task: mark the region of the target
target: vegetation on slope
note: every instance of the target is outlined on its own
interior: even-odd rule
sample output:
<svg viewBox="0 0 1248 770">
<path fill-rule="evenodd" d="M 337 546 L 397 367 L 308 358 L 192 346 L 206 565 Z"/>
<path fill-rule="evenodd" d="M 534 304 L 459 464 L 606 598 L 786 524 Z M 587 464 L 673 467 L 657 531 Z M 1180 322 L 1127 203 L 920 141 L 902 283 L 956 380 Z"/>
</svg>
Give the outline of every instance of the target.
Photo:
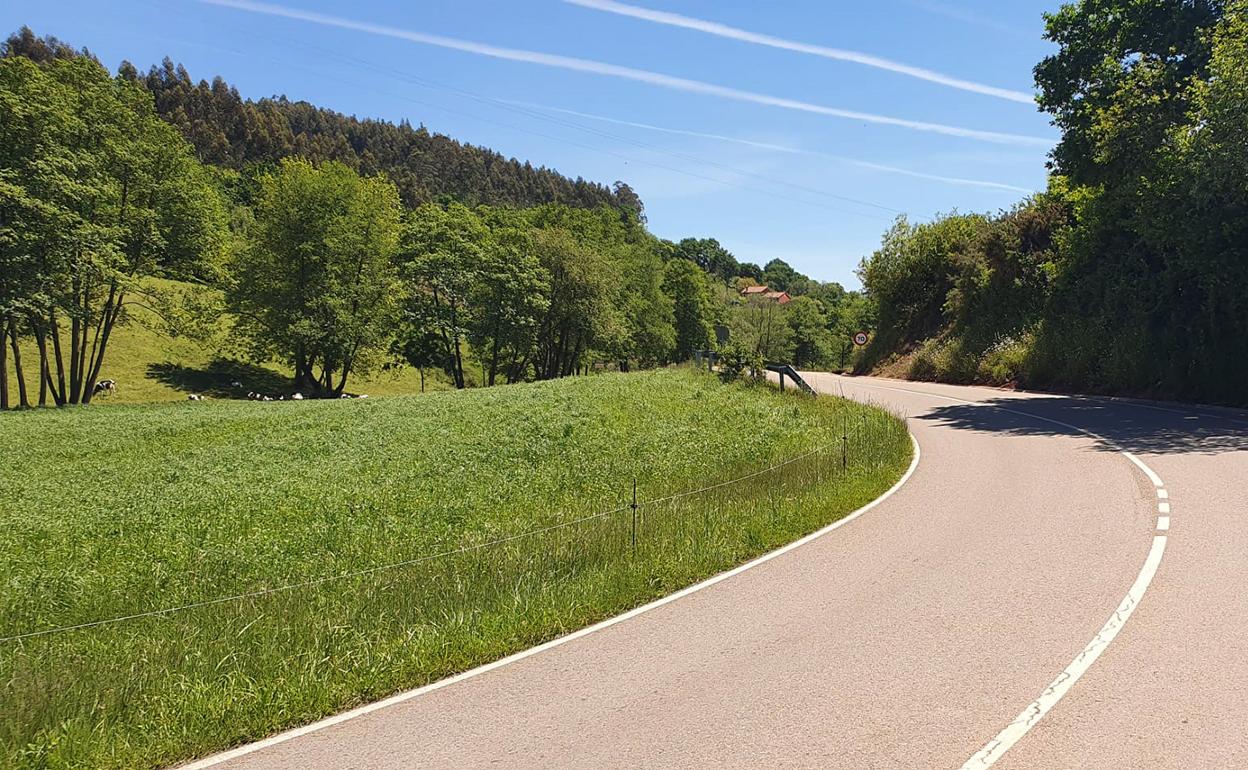
<svg viewBox="0 0 1248 770">
<path fill-rule="evenodd" d="M 188 394 L 197 394 L 209 399 L 244 399 L 250 391 L 277 397 L 295 392 L 294 370 L 276 361 L 250 362 L 235 342 L 232 316 L 222 315 L 209 327 L 172 334 L 168 321 L 151 308 L 136 305 L 128 308 L 126 321 L 114 330 L 100 378 L 115 380 L 117 390 L 98 397 L 93 403 L 101 405 L 137 404 L 187 400 Z M 390 367 L 352 379 L 352 391 L 376 397 L 447 389 L 453 385 L 440 370 L 426 369 L 423 373 L 411 367 Z M 151 279 L 146 283 L 153 295 L 191 296 L 191 303 L 219 307 L 221 301 L 206 287 L 165 279 Z M 25 387 L 34 400 L 39 389 L 37 368 L 28 362 L 38 362 L 38 352 L 33 340 L 24 339 L 18 347 L 24 362 Z M 17 392 L 16 372 L 11 347 L 6 361 L 11 391 Z M 467 369 L 471 384 L 478 384 L 478 370 L 475 364 Z"/>
<path fill-rule="evenodd" d="M 339 160 L 302 144 L 282 145 L 238 115 L 228 89 L 194 90 L 226 101 L 192 113 L 161 102 L 184 90 L 154 75 L 143 81 L 125 65 L 114 78 L 90 55 L 23 30 L 5 44 L 0 73 L 0 339 L 0 406 L 88 404 L 118 362 L 108 352 L 137 308 L 160 308 L 164 322 L 192 327 L 217 324 L 232 335 L 231 346 L 260 368 L 275 362 L 294 371 L 293 390 L 312 397 L 341 396 L 351 381 L 406 364 L 421 372 L 440 371 L 458 388 L 569 376 L 603 364 L 624 370 L 679 361 L 718 344 L 715 327 L 731 328 L 735 346 L 757 356 L 812 367 L 843 359 L 848 338 L 862 324 L 864 303 L 837 285 L 814 282 L 777 259 L 760 268 L 740 262 L 712 239 L 664 242 L 646 231 L 638 202 L 585 209 L 552 203 L 524 208 L 465 204 L 445 198 L 415 206 L 393 170 Z M 737 289 L 760 280 L 799 296 L 790 308 L 744 303 Z M 230 145 L 271 155 L 218 158 L 213 132 L 238 130 Z M 212 290 L 198 293 L 156 291 L 162 277 L 193 281 Z M 197 297 L 224 297 L 214 305 L 186 302 Z M 372 155 L 366 140 L 355 161 Z M 480 179 L 461 183 L 481 190 Z"/>
<path fill-rule="evenodd" d="M 669 370 L 383 400 L 192 404 L 10 414 L 0 417 L 0 479 L 0 638 L 297 584 L 303 587 L 121 622 L 0 643 L 5 684 L 0 706 L 0 765 L 137 767 L 161 765 L 249 739 L 493 659 L 642 603 L 811 531 L 878 496 L 902 474 L 912 451 L 902 422 L 874 409 L 840 400 L 783 395 L 767 388 L 725 385 L 702 373 Z M 745 476 L 749 478 L 694 495 L 650 501 Z M 635 522 L 629 508 L 634 478 L 641 503 Z"/>
<path fill-rule="evenodd" d="M 957 382 L 973 381 L 1234 403 L 1248 403 L 1248 167 L 1248 4 L 1241 0 L 1150 3 L 1083 0 L 1047 16 L 1047 37 L 1060 48 L 1035 68 L 1041 104 L 1064 134 L 1052 157 L 1055 174 L 1048 191 L 997 217 L 953 215 L 925 225 L 898 224 L 860 270 L 866 289 L 877 306 L 880 329 L 856 369 Z"/>
</svg>

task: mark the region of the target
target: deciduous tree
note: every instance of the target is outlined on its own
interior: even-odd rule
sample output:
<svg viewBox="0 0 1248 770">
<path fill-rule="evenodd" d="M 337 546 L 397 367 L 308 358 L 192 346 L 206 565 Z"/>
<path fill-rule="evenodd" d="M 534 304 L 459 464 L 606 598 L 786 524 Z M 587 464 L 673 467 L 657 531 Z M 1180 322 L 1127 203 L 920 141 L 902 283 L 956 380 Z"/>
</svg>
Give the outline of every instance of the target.
<svg viewBox="0 0 1248 770">
<path fill-rule="evenodd" d="M 392 260 L 398 251 L 401 228 L 401 207 L 394 186 L 380 177 L 361 177 L 344 165 L 331 162 L 317 166 L 306 160 L 285 159 L 277 171 L 262 178 L 249 245 L 235 265 L 235 278 L 227 293 L 228 304 L 240 319 L 236 327 L 257 359 L 277 358 L 293 366 L 297 389 L 319 395 L 340 395 L 352 371 L 365 371 L 379 362 L 380 354 L 389 346 L 396 306 L 397 279 Z"/>
</svg>

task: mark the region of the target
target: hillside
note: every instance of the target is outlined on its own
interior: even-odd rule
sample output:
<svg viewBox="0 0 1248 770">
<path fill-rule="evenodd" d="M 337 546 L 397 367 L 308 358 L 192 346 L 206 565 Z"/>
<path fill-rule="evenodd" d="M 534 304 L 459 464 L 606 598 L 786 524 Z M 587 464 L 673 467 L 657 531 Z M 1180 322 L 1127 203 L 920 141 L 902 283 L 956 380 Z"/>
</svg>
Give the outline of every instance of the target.
<svg viewBox="0 0 1248 770">
<path fill-rule="evenodd" d="M 423 373 L 440 372 L 459 388 L 565 377 L 597 366 L 629 370 L 681 362 L 718 343 L 716 329 L 729 328 L 737 352 L 811 368 L 840 360 L 866 309 L 859 296 L 806 277 L 778 258 L 760 266 L 741 262 L 713 239 L 662 240 L 646 230 L 640 201 L 622 184 L 603 196 L 575 197 L 576 189 L 603 191 L 491 156 L 409 127 L 355 119 L 281 99 L 249 102 L 222 82 L 197 84 L 171 61 L 142 77 L 128 64 L 115 76 L 88 52 L 23 30 L 4 45 L 2 97 L 13 113 L 4 125 L 5 173 L 15 182 L 0 247 L 0 334 L 13 338 L 23 357 L 25 393 L 0 376 L 0 406 L 90 403 L 98 380 L 118 381 L 118 401 L 170 400 L 190 393 L 236 398 L 250 391 L 335 397 L 350 392 L 414 392 Z M 219 293 L 217 315 L 234 319 L 209 345 L 186 339 L 160 340 L 164 325 L 133 294 L 146 280 L 158 284 L 172 278 L 192 280 Z M 739 295 L 740 286 L 760 281 L 797 297 L 791 308 L 760 307 Z M 0 353 L 0 373 L 18 370 L 6 350 Z M 30 384 L 43 367 L 48 400 Z M 289 363 L 291 383 L 265 364 Z"/>
<path fill-rule="evenodd" d="M 150 309 L 135 305 L 128 310 L 130 320 L 116 328 L 110 340 L 109 353 L 100 377 L 118 382 L 117 392 L 101 396 L 95 403 L 99 405 L 154 403 L 185 400 L 193 393 L 216 399 L 240 399 L 251 391 L 277 396 L 291 394 L 293 386 L 290 369 L 277 363 L 263 364 L 251 363 L 229 344 L 229 321 L 223 319 L 212 336 L 171 336 L 166 324 Z M 353 379 L 352 392 L 372 395 L 391 395 L 422 392 L 421 373 L 408 366 Z M 32 403 L 38 399 L 38 353 L 32 339 L 24 338 L 21 346 L 25 378 Z M 166 292 L 204 293 L 210 290 L 180 282 L 162 279 L 150 279 L 150 283 Z M 439 369 L 427 369 L 424 375 L 426 391 L 450 388 L 448 378 Z M 7 364 L 13 394 L 17 392 L 14 358 L 9 354 Z M 241 388 L 232 387 L 233 382 L 241 382 Z"/>
<path fill-rule="evenodd" d="M 1248 7 L 1243 3 L 1105 3 L 1075 4 L 1048 18 L 1046 37 L 1059 48 L 1035 69 L 1040 107 L 1051 114 L 1063 137 L 1051 155 L 1053 174 L 1047 191 L 995 215 L 950 214 L 919 225 L 900 220 L 859 270 L 866 290 L 878 311 L 878 332 L 856 361 L 856 369 L 957 383 L 985 383 L 1241 405 L 1248 402 L 1248 147 Z"/>
<path fill-rule="evenodd" d="M 553 203 L 586 208 L 609 206 L 642 212 L 642 203 L 628 185 L 618 181 L 612 186 L 563 175 L 554 170 L 505 156 L 490 149 L 466 144 L 419 126 L 352 117 L 302 101 L 290 101 L 283 97 L 247 99 L 220 77 L 195 81 L 185 68 L 167 59 L 142 74 L 134 65 L 124 61 L 117 72 L 124 78 L 141 83 L 153 94 L 158 115 L 181 131 L 203 163 L 237 171 L 270 166 L 285 157 L 301 156 L 316 162 L 336 159 L 364 175 L 383 173 L 397 186 L 406 207 L 449 198 L 464 203 L 522 207 Z M 25 26 L 6 41 L 5 56 L 23 56 L 37 62 L 82 54 L 54 37 L 41 38 Z"/>
</svg>

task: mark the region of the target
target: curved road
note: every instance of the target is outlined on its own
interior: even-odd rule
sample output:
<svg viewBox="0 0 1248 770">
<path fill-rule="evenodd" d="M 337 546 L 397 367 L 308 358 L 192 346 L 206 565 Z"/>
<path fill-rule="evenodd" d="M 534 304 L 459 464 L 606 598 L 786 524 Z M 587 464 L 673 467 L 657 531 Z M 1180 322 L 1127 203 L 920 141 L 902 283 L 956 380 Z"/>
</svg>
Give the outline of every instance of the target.
<svg viewBox="0 0 1248 770">
<path fill-rule="evenodd" d="M 819 390 L 879 403 L 906 415 L 923 455 L 912 477 L 891 497 L 845 526 L 726 580 L 572 641 L 369 713 L 196 763 L 195 767 L 246 768 L 574 767 L 842 767 L 846 768 L 1075 767 L 1248 767 L 1248 413 L 870 379 L 810 375 Z"/>
</svg>

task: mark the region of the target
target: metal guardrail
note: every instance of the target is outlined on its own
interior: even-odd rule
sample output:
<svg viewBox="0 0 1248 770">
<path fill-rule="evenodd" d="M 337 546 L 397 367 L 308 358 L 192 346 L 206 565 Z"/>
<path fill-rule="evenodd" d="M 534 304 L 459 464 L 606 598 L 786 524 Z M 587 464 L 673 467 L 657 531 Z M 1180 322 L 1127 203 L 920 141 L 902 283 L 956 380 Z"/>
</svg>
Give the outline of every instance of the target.
<svg viewBox="0 0 1248 770">
<path fill-rule="evenodd" d="M 766 370 L 779 374 L 779 384 L 782 392 L 785 387 L 785 377 L 791 378 L 796 385 L 804 392 L 811 395 L 815 394 L 814 390 L 798 373 L 790 364 L 785 364 L 767 363 Z"/>
</svg>

